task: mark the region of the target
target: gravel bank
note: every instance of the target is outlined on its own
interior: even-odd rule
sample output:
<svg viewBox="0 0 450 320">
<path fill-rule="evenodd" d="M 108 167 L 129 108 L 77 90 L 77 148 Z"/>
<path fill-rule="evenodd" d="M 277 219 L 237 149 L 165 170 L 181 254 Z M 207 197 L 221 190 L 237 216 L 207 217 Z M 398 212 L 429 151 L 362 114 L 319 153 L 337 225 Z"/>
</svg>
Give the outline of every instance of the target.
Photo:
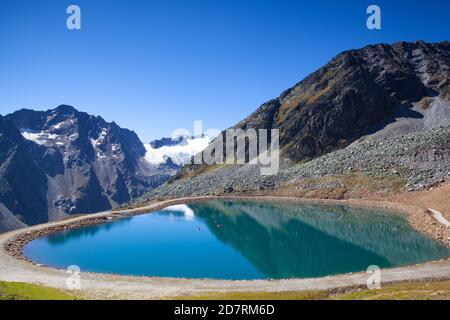
<svg viewBox="0 0 450 320">
<path fill-rule="evenodd" d="M 410 191 L 425 190 L 450 180 L 450 127 L 444 127 L 397 137 L 378 140 L 371 140 L 355 143 L 344 149 L 336 151 L 303 164 L 283 163 L 278 174 L 271 176 L 260 176 L 259 166 L 249 165 L 227 165 L 193 177 L 184 177 L 167 183 L 161 187 L 152 191 L 128 204 L 130 206 L 140 206 L 155 200 L 184 197 L 199 196 L 237 194 L 245 192 L 264 191 L 274 191 L 286 185 L 294 185 L 298 188 L 306 191 L 313 190 L 348 188 L 343 180 L 357 174 L 364 175 L 369 181 L 378 181 L 381 185 L 380 190 L 388 192 L 397 191 Z"/>
</svg>

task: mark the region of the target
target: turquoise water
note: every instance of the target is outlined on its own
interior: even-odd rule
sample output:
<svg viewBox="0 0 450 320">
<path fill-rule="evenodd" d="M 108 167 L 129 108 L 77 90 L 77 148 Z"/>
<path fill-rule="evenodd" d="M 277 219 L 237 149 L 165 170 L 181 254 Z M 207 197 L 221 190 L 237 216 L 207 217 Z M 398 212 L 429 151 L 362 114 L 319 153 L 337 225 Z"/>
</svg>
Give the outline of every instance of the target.
<svg viewBox="0 0 450 320">
<path fill-rule="evenodd" d="M 119 274 L 170 277 L 232 279 L 298 278 L 315 277 L 366 270 L 369 265 L 377 265 L 382 268 L 413 264 L 450 256 L 450 250 L 411 228 L 404 218 L 397 215 L 371 210 L 341 206 L 328 206 L 289 204 L 270 202 L 210 201 L 172 207 L 162 211 L 133 217 L 117 221 L 54 234 L 31 242 L 24 249 L 25 256 L 42 264 L 59 268 L 66 268 L 71 265 L 78 265 L 82 271 Z"/>
</svg>

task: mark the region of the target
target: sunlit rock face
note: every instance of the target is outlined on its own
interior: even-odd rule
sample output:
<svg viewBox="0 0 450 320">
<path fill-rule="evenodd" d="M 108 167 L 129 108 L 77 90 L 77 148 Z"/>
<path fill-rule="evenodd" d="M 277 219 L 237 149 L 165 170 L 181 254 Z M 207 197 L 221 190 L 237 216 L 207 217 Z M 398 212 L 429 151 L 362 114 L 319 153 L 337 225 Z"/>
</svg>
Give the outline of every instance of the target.
<svg viewBox="0 0 450 320">
<path fill-rule="evenodd" d="M 380 131 L 381 137 L 398 135 L 450 125 L 450 43 L 446 41 L 439 43 L 427 43 L 420 41 L 412 43 L 404 42 L 392 44 L 371 45 L 361 49 L 342 52 L 325 65 L 291 88 L 285 91 L 278 97 L 265 103 L 247 118 L 236 124 L 235 128 L 248 129 L 279 129 L 282 155 L 296 161 L 308 160 L 332 151 L 343 148 L 362 137 Z"/>
</svg>

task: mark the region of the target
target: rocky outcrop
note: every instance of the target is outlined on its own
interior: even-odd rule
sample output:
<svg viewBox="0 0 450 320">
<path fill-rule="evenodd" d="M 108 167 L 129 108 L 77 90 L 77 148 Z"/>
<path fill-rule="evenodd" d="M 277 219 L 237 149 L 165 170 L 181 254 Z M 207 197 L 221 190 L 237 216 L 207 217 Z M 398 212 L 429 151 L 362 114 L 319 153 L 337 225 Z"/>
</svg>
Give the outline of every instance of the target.
<svg viewBox="0 0 450 320">
<path fill-rule="evenodd" d="M 26 225 L 22 222 L 7 209 L 4 205 L 0 203 L 0 233 L 5 232 L 9 230 L 25 227 Z"/>
</svg>

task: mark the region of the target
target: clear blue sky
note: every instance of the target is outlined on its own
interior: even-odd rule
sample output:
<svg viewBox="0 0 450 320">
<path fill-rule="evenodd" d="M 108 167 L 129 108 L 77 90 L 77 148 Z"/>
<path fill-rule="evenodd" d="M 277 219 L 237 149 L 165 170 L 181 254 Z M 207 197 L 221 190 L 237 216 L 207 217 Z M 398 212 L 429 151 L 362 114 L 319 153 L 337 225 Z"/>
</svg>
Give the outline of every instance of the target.
<svg viewBox="0 0 450 320">
<path fill-rule="evenodd" d="M 70 104 L 83 111 L 102 116 L 109 121 L 115 121 L 121 126 L 135 130 L 144 142 L 163 136 L 168 136 L 176 128 L 186 128 L 193 131 L 193 120 L 202 120 L 205 127 L 222 129 L 231 126 L 255 110 L 260 104 L 276 96 L 325 63 L 342 50 L 361 47 L 371 43 L 424 40 L 432 42 L 450 40 L 450 0 L 403 1 L 325 0 L 304 1 L 224 0 L 186 0 L 182 1 L 136 0 L 1 0 L 0 8 L 0 113 L 5 114 L 21 108 L 43 110 L 55 107 L 60 104 Z M 369 31 L 366 27 L 366 7 L 371 4 L 378 4 L 382 10 L 382 31 Z M 82 31 L 69 31 L 66 27 L 66 7 L 71 4 L 80 5 L 82 12 Z"/>
</svg>

